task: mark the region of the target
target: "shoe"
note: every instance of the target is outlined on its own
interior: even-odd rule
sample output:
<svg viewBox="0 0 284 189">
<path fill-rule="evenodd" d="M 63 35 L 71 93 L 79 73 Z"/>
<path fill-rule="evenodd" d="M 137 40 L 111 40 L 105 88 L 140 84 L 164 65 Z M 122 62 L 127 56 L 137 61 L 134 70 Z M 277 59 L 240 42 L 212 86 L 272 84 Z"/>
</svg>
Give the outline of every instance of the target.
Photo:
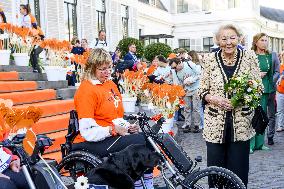
<svg viewBox="0 0 284 189">
<path fill-rule="evenodd" d="M 181 128 L 183 129 L 188 128 L 189 128 L 189 126 L 184 124 L 184 126 L 183 124 Z"/>
<path fill-rule="evenodd" d="M 282 127 L 278 127 L 276 130 L 276 132 L 280 132 L 284 131 L 284 128 Z"/>
<path fill-rule="evenodd" d="M 264 150 L 265 151 L 270 150 L 270 148 L 263 145 L 260 149 L 260 150 Z"/>
<path fill-rule="evenodd" d="M 251 154 L 255 153 L 254 152 L 251 148 L 249 153 Z"/>
<path fill-rule="evenodd" d="M 274 145 L 274 143 L 273 138 L 268 138 L 268 145 Z"/>
<path fill-rule="evenodd" d="M 35 73 L 39 73 L 38 70 L 34 69 L 33 72 Z"/>
<path fill-rule="evenodd" d="M 185 121 L 184 117 L 182 116 L 178 116 L 177 122 L 178 121 Z"/>
</svg>

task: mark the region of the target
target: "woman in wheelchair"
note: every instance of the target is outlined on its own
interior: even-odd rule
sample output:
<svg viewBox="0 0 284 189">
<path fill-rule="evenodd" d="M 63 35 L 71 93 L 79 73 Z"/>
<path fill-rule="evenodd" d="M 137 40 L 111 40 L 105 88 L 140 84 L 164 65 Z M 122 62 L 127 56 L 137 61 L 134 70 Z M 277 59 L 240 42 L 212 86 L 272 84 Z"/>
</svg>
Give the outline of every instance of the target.
<svg viewBox="0 0 284 189">
<path fill-rule="evenodd" d="M 101 157 L 106 157 L 108 154 L 122 150 L 132 144 L 147 144 L 144 136 L 138 133 L 139 129 L 138 125 L 128 123 L 127 121 L 123 119 L 124 112 L 123 108 L 121 95 L 114 82 L 110 80 L 110 78 L 112 71 L 112 59 L 108 52 L 99 48 L 91 50 L 90 55 L 85 66 L 81 84 L 76 93 L 74 98 L 75 108 L 78 114 L 79 122 L 79 128 L 80 134 L 76 137 L 72 146 L 72 150 L 85 150 Z M 153 189 L 152 174 L 152 170 L 151 170 L 144 174 L 144 183 L 148 189 Z M 142 188 L 141 181 L 135 181 L 135 188 Z"/>
</svg>

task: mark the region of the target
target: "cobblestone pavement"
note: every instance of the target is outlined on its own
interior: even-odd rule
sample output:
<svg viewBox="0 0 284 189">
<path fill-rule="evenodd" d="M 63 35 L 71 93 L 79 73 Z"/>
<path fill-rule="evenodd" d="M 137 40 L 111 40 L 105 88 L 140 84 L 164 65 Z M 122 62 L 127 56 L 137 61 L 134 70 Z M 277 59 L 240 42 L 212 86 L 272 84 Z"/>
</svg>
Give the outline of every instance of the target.
<svg viewBox="0 0 284 189">
<path fill-rule="evenodd" d="M 250 155 L 250 165 L 249 180 L 248 189 L 284 189 L 284 132 L 280 133 L 276 133 L 275 138 L 274 136 L 275 143 L 273 146 L 269 146 L 271 150 L 267 151 L 256 151 Z M 201 155 L 203 159 L 202 163 L 197 164 L 203 169 L 206 165 L 206 145 L 201 133 L 185 133 L 179 132 L 178 135 L 177 140 L 192 159 L 199 155 Z M 165 186 L 161 178 L 157 178 L 154 182 L 161 186 Z"/>
</svg>

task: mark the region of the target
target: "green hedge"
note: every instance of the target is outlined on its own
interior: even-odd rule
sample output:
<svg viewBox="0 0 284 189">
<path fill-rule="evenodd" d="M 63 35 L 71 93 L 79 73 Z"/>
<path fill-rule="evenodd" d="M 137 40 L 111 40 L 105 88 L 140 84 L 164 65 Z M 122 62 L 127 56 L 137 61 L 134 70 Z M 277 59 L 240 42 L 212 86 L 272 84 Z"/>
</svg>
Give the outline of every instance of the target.
<svg viewBox="0 0 284 189">
<path fill-rule="evenodd" d="M 172 51 L 171 47 L 169 45 L 162 43 L 154 43 L 152 44 L 148 44 L 150 45 L 146 46 L 144 54 L 145 58 L 149 61 L 152 61 L 153 60 L 155 56 L 159 55 L 163 55 L 166 59 L 168 56 Z"/>
<path fill-rule="evenodd" d="M 136 53 L 137 57 L 141 58 L 143 56 L 144 52 L 144 48 L 142 42 L 137 39 L 129 37 L 121 40 L 120 39 L 118 46 L 121 51 L 122 59 L 128 51 L 128 45 L 131 44 L 135 44 L 136 46 Z"/>
</svg>

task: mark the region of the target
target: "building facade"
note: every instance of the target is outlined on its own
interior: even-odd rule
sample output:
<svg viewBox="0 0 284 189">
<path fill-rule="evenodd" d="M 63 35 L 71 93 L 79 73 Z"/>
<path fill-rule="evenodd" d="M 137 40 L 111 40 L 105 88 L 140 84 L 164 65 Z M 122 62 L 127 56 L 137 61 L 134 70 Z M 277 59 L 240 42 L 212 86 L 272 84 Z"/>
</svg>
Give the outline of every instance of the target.
<svg viewBox="0 0 284 189">
<path fill-rule="evenodd" d="M 40 25 L 48 38 L 54 38 L 70 40 L 76 35 L 81 39 L 85 38 L 91 43 L 97 36 L 99 30 L 105 30 L 107 35 L 107 42 L 113 52 L 119 41 L 119 40 L 125 37 L 131 37 L 144 39 L 145 45 L 156 42 L 163 42 L 168 44 L 173 48 L 183 47 L 189 50 L 204 51 L 209 51 L 214 44 L 214 33 L 221 24 L 228 23 L 233 23 L 238 25 L 243 32 L 247 48 L 251 48 L 252 39 L 253 35 L 259 32 L 264 32 L 269 35 L 270 49 L 279 52 L 284 41 L 284 21 L 272 15 L 277 15 L 282 14 L 273 9 L 268 9 L 260 6 L 258 0 L 47 0 L 2 0 L 1 3 L 4 9 L 8 22 L 17 23 L 16 15 L 19 14 L 19 5 L 29 3 L 33 14 L 35 15 Z"/>
</svg>

